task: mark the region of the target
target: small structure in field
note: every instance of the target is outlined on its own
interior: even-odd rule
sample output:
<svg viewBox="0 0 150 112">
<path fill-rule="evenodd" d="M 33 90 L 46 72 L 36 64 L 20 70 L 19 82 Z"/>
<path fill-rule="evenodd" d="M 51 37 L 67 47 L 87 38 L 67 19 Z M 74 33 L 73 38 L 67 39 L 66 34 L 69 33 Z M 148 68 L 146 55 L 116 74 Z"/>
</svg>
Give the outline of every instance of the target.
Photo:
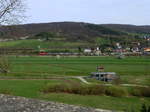
<svg viewBox="0 0 150 112">
<path fill-rule="evenodd" d="M 90 78 L 96 79 L 101 81 L 110 82 L 118 78 L 117 74 L 114 72 L 104 72 L 104 68 L 102 67 L 97 67 L 97 72 L 92 72 Z"/>
<path fill-rule="evenodd" d="M 101 81 L 110 82 L 118 78 L 117 77 L 117 76 L 115 72 L 92 72 L 90 77 Z"/>
</svg>

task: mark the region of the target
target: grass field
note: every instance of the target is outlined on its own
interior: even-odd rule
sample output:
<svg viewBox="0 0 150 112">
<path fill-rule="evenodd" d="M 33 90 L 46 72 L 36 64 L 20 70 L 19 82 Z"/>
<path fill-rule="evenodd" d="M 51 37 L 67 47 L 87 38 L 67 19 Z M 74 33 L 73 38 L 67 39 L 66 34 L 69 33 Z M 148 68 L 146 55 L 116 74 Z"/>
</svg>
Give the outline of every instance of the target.
<svg viewBox="0 0 150 112">
<path fill-rule="evenodd" d="M 56 93 L 44 94 L 40 93 L 40 89 L 44 87 L 47 84 L 56 84 L 60 82 L 62 80 L 52 80 L 48 81 L 44 80 L 1 80 L 0 83 L 0 92 L 2 93 L 6 93 L 17 96 L 29 97 L 30 98 L 42 99 L 52 101 L 60 102 L 69 104 L 73 104 L 82 106 L 98 108 L 114 110 L 128 110 L 128 112 L 129 112 L 133 109 L 137 112 L 141 107 L 141 106 L 143 103 L 148 104 L 150 104 L 150 98 L 146 98 L 130 97 L 119 97 L 101 96 L 97 96 L 79 95 L 60 93 Z"/>
<path fill-rule="evenodd" d="M 43 77 L 62 76 L 89 76 L 90 72 L 95 72 L 97 66 L 104 66 L 106 72 L 115 72 L 120 76 L 124 83 L 133 83 L 137 84 L 150 85 L 150 58 L 148 57 L 128 57 L 122 60 L 117 59 L 114 57 L 60 57 L 62 58 L 58 59 L 55 57 L 10 57 L 9 59 L 11 64 L 10 73 L 6 75 L 8 76 L 25 77 Z M 1 76 L 6 76 L 3 74 L 1 74 Z"/>
<path fill-rule="evenodd" d="M 150 57 L 127 57 L 124 59 L 120 60 L 113 57 L 61 57 L 59 60 L 55 57 L 24 57 L 26 56 L 18 57 L 12 57 L 12 56 L 8 58 L 11 65 L 10 71 L 7 75 L 3 74 L 0 74 L 1 77 L 22 78 L 28 77 L 29 78 L 42 78 L 51 77 L 74 76 L 89 76 L 90 72 L 96 71 L 96 67 L 100 65 L 104 67 L 106 72 L 116 72 L 120 77 L 123 83 L 130 84 L 134 84 L 145 85 L 150 86 Z M 138 97 L 117 97 L 105 96 L 79 95 L 59 93 L 41 94 L 40 89 L 44 87 L 48 84 L 56 84 L 63 80 L 56 80 L 0 80 L 0 93 L 11 94 L 17 96 L 22 96 L 26 97 L 42 99 L 47 100 L 60 102 L 85 106 L 90 106 L 90 107 L 107 109 L 116 110 L 130 110 L 134 109 L 139 110 L 143 103 L 150 104 L 150 98 Z M 80 80 L 75 80 L 78 81 Z"/>
<path fill-rule="evenodd" d="M 54 47 L 58 48 L 59 45 L 59 48 L 64 48 L 62 47 L 67 48 L 78 48 L 80 46 L 88 46 L 92 44 L 85 42 L 72 42 L 56 41 L 40 41 L 36 39 L 30 39 L 28 40 L 19 40 L 4 42 L 0 42 L 0 48 L 3 47 L 19 48 L 29 48 L 38 49 L 38 45 L 39 46 L 42 48 L 54 48 L 52 47 L 56 48 Z"/>
</svg>

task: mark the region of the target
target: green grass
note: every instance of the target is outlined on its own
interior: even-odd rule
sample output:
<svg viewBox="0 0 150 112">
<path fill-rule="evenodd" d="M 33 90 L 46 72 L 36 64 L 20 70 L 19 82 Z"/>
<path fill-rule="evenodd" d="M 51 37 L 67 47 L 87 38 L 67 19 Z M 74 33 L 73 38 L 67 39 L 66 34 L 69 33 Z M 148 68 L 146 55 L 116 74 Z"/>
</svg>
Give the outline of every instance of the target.
<svg viewBox="0 0 150 112">
<path fill-rule="evenodd" d="M 20 96 L 28 97 L 33 98 L 37 98 L 35 97 L 39 96 L 39 89 L 43 86 L 44 86 L 45 81 L 35 81 L 31 80 L 33 81 L 29 80 L 1 80 L 0 83 L 0 91 L 2 94 L 4 90 L 8 90 L 9 91 L 11 95 Z"/>
<path fill-rule="evenodd" d="M 96 67 L 102 65 L 100 66 L 104 66 L 106 72 L 115 72 L 120 76 L 122 81 L 125 83 L 130 83 L 146 85 L 150 85 L 150 58 L 148 57 L 128 57 L 124 59 L 120 60 L 115 58 L 115 57 L 69 57 L 61 57 L 60 59 L 56 59 L 56 57 L 10 57 L 9 59 L 11 63 L 11 67 L 10 72 L 7 76 L 26 77 L 43 77 L 62 76 L 89 76 L 90 73 L 96 71 Z M 5 76 L 2 74 L 0 74 L 0 76 Z"/>
<path fill-rule="evenodd" d="M 12 94 L 11 95 L 27 97 L 31 98 L 42 99 L 50 101 L 62 102 L 63 103 L 79 105 L 89 107 L 100 108 L 104 109 L 117 110 L 129 110 L 133 108 L 139 110 L 141 106 L 143 103 L 150 104 L 150 98 L 146 98 L 130 97 L 115 97 L 103 96 L 81 95 L 68 94 L 60 93 L 56 93 L 44 94 L 40 93 L 40 90 L 48 84 L 51 85 L 60 83 L 60 82 L 64 80 L 49 80 L 51 81 L 45 80 L 0 80 L 0 93 L 2 93 L 5 91 L 10 91 L 8 92 Z M 139 111 L 135 111 L 137 112 Z"/>
<path fill-rule="evenodd" d="M 43 98 L 46 100 L 50 100 L 58 102 L 62 102 L 65 103 L 78 105 L 83 106 L 98 108 L 114 110 L 123 110 L 123 111 L 127 110 L 127 112 L 129 112 L 133 109 L 137 112 L 138 112 L 139 109 L 140 111 L 141 106 L 143 103 L 150 104 L 150 100 L 149 98 L 145 98 L 129 97 L 131 98 L 125 97 L 117 97 L 101 96 L 91 96 L 85 95 L 85 96 L 70 94 L 51 93 L 51 94 L 46 95 L 42 95 L 42 99 Z"/>
<path fill-rule="evenodd" d="M 80 42 L 72 42 L 56 41 L 40 41 L 32 39 L 28 39 L 30 40 L 17 40 L 13 41 L 3 42 L 0 43 L 0 47 L 4 47 L 19 48 L 32 48 L 37 49 L 40 44 L 41 49 L 42 48 L 52 48 L 50 47 L 54 48 L 52 47 L 56 48 L 54 47 L 58 48 L 59 45 L 59 48 L 65 47 L 68 48 L 72 47 L 74 48 L 78 48 L 80 46 L 86 46 L 90 45 L 90 43 Z"/>
<path fill-rule="evenodd" d="M 7 90 L 9 91 L 11 95 L 20 96 L 28 97 L 32 98 L 36 98 L 40 96 L 41 92 L 40 94 L 40 89 L 41 89 L 48 84 L 56 84 L 61 82 L 63 80 L 50 80 L 52 81 L 44 80 L 0 80 L 0 92 L 3 93 L 5 89 L 7 92 Z"/>
<path fill-rule="evenodd" d="M 60 59 L 56 59 L 56 57 L 20 57 L 14 57 L 12 56 L 8 58 L 11 65 L 10 69 L 10 73 L 6 75 L 4 74 L 0 74 L 1 77 L 23 78 L 27 77 L 30 78 L 40 78 L 62 76 L 89 76 L 90 73 L 96 71 L 96 67 L 102 65 L 100 66 L 104 66 L 106 72 L 116 72 L 120 77 L 123 83 L 146 85 L 150 86 L 150 57 L 127 57 L 124 59 L 120 60 L 113 57 L 61 57 Z M 126 110 L 124 109 L 130 110 L 133 108 L 139 110 L 141 106 L 143 103 L 150 104 L 150 98 L 130 97 L 119 97 L 97 96 L 92 96 L 84 95 L 86 96 L 70 94 L 57 93 L 44 94 L 40 93 L 40 90 L 48 84 L 56 84 L 60 82 L 62 80 L 5 80 L 0 80 L 0 93 L 11 94 L 17 96 L 22 96 L 32 98 L 44 99 L 47 100 L 60 102 L 85 106 L 90 106 L 90 107 L 107 109 L 116 110 Z M 87 80 L 93 83 L 98 83 L 98 81 L 92 80 Z"/>
</svg>

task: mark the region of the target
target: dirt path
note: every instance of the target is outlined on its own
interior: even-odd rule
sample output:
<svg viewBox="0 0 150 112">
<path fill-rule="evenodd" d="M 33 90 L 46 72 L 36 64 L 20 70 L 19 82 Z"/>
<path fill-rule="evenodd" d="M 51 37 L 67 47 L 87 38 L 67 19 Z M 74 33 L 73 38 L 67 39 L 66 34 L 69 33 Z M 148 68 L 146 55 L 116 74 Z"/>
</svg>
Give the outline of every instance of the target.
<svg viewBox="0 0 150 112">
<path fill-rule="evenodd" d="M 128 87 L 150 87 L 145 85 L 132 84 L 120 84 L 121 86 Z M 85 79 L 84 78 L 83 76 L 75 76 L 77 77 L 73 77 L 79 79 L 80 81 L 86 84 L 92 84 Z M 112 84 L 105 84 L 103 85 L 110 86 L 114 84 Z"/>
<path fill-rule="evenodd" d="M 66 76 L 64 77 L 58 77 L 44 78 L 0 78 L 0 80 L 55 80 L 60 79 L 58 80 L 68 79 L 72 78 L 77 79 L 84 83 L 85 84 L 93 84 L 89 82 L 83 77 L 85 76 Z M 132 84 L 120 84 L 121 86 L 128 87 L 150 87 L 145 85 Z M 114 85 L 112 84 L 104 84 L 102 85 L 109 86 Z"/>
<path fill-rule="evenodd" d="M 77 77 L 73 77 L 79 79 L 80 81 L 86 84 L 90 84 L 91 83 L 86 80 L 81 76 L 75 76 Z"/>
</svg>

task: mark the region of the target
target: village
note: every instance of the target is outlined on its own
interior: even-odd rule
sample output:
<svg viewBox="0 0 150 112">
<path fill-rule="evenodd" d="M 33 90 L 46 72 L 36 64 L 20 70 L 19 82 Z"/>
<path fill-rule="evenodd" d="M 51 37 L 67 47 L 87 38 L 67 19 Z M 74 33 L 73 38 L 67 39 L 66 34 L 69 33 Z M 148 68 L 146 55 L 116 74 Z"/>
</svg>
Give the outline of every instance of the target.
<svg viewBox="0 0 150 112">
<path fill-rule="evenodd" d="M 63 56 L 80 56 L 78 55 L 83 56 L 108 56 L 119 55 L 119 54 L 127 56 L 137 56 L 146 55 L 150 55 L 150 47 L 146 47 L 142 48 L 139 46 L 134 47 L 130 48 L 129 47 L 125 48 L 122 48 L 120 45 L 116 48 L 114 48 L 108 47 L 104 49 L 99 48 L 101 47 L 84 48 L 83 48 L 78 49 L 77 47 L 75 52 L 73 52 L 70 50 L 62 50 L 62 53 L 61 51 L 57 52 L 57 49 L 52 49 L 55 51 L 51 52 L 51 48 L 50 50 L 45 48 L 40 48 L 39 50 L 35 50 L 31 48 L 0 48 L 0 54 L 17 55 L 31 55 L 48 56 L 54 56 L 58 55 Z M 117 44 L 119 44 L 118 42 Z"/>
</svg>

